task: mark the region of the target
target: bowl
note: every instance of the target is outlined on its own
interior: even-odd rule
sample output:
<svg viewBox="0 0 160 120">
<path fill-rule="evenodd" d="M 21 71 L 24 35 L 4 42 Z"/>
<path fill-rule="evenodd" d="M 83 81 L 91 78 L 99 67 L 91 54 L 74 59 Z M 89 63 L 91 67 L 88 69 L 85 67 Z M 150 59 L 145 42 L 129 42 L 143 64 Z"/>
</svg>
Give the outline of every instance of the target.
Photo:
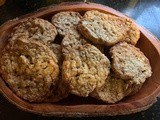
<svg viewBox="0 0 160 120">
<path fill-rule="evenodd" d="M 134 22 L 134 19 L 133 22 L 137 25 L 140 30 L 140 39 L 136 45 L 147 57 L 150 61 L 153 73 L 151 77 L 147 79 L 147 80 L 140 91 L 134 95 L 127 97 L 121 101 L 117 103 L 113 104 L 107 104 L 103 102 L 97 100 L 93 98 L 83 98 L 71 95 L 67 98 L 56 103 L 31 103 L 24 100 L 16 96 L 10 89 L 0 76 L 0 90 L 2 94 L 6 97 L 6 99 L 19 108 L 25 111 L 47 116 L 68 116 L 72 117 L 76 116 L 107 116 L 124 115 L 139 112 L 148 109 L 151 105 L 157 101 L 157 97 L 160 97 L 160 46 L 158 42 L 158 39 L 147 30 L 143 27 Z M 130 18 L 125 15 L 109 7 L 102 5 L 93 3 L 75 2 L 71 2 L 67 3 L 62 3 L 58 5 L 54 5 L 41 9 L 37 11 L 6 22 L 0 28 L 0 52 L 7 43 L 7 40 L 12 29 L 20 22 L 25 20 L 30 17 L 37 17 L 42 18 L 47 20 L 51 20 L 51 17 L 55 14 L 61 11 L 76 11 L 82 14 L 86 11 L 91 10 L 97 10 L 102 12 L 107 13 L 126 18 Z"/>
</svg>

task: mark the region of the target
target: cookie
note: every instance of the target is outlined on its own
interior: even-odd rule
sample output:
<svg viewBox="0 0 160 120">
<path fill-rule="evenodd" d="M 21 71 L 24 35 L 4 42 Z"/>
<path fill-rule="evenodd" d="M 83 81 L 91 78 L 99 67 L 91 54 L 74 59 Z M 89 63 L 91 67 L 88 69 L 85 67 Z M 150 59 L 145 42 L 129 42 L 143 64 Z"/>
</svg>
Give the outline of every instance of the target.
<svg viewBox="0 0 160 120">
<path fill-rule="evenodd" d="M 72 31 L 72 29 L 76 29 L 76 27 L 78 23 L 82 17 L 78 12 L 68 11 L 64 12 L 60 12 L 56 14 L 53 16 L 51 22 L 52 20 L 52 25 L 53 23 L 56 27 L 58 32 L 61 36 L 65 36 L 69 31 Z"/>
<path fill-rule="evenodd" d="M 131 79 L 132 79 L 135 84 L 140 84 L 145 82 L 146 78 L 150 77 L 152 73 L 151 68 L 149 61 L 145 55 L 141 52 L 139 48 L 137 48 L 134 46 L 130 44 L 127 44 L 125 41 L 114 46 L 110 49 L 110 53 L 112 58 L 112 68 L 117 75 L 121 78 L 126 80 Z"/>
<path fill-rule="evenodd" d="M 65 55 L 62 67 L 62 78 L 63 80 L 68 82 L 70 86 L 71 93 L 79 96 L 86 97 L 95 89 L 100 87 L 104 84 L 110 70 L 110 63 L 107 57 L 103 54 L 94 46 L 89 44 L 84 44 L 86 45 L 80 45 L 77 47 L 73 49 L 69 49 L 70 51 Z"/>
<path fill-rule="evenodd" d="M 126 82 L 125 80 L 115 77 L 117 76 L 112 72 L 113 73 L 110 73 L 105 81 L 105 84 L 101 87 L 92 92 L 90 95 L 91 96 L 95 98 L 103 101 L 107 103 L 115 103 L 121 100 L 125 97 L 129 95 L 132 95 L 139 91 L 142 85 L 141 83 L 141 86 L 134 84 L 130 83 L 130 81 Z"/>
<path fill-rule="evenodd" d="M 123 99 L 126 95 L 126 93 L 125 93 L 128 87 L 127 86 L 127 85 L 124 80 L 117 78 L 116 78 L 114 74 L 109 74 L 106 80 L 105 79 L 105 84 L 101 87 L 92 92 L 90 95 L 91 96 L 95 98 L 103 101 L 107 103 L 115 103 Z"/>
<path fill-rule="evenodd" d="M 62 81 L 61 76 L 59 76 L 59 80 L 56 87 L 55 86 L 52 92 L 52 95 L 45 100 L 45 102 L 57 102 L 67 97 L 68 97 L 68 96 L 70 92 L 69 83 L 64 81 Z"/>
<path fill-rule="evenodd" d="M 140 36 L 140 32 L 139 30 L 133 22 L 129 19 L 118 17 L 113 15 L 107 14 L 93 10 L 94 11 L 87 11 L 84 15 L 83 19 L 79 22 L 78 27 L 78 28 L 82 35 L 83 35 L 90 40 L 96 44 L 103 44 L 107 46 L 110 46 L 115 44 L 121 41 L 126 41 L 130 43 L 135 45 L 137 42 Z"/>
<path fill-rule="evenodd" d="M 100 19 L 104 20 L 106 19 L 110 19 L 114 21 L 115 20 L 120 23 L 124 25 L 123 26 L 127 29 L 127 33 L 124 39 L 122 40 L 124 41 L 134 45 L 136 44 L 140 37 L 140 31 L 136 25 L 135 25 L 131 19 L 126 18 L 118 17 L 108 14 L 103 13 L 95 10 L 90 10 L 92 11 L 87 11 L 84 15 L 83 17 L 87 18 L 87 17 L 91 18 L 90 17 L 94 19 Z M 121 23 L 122 22 L 124 23 Z"/>
<path fill-rule="evenodd" d="M 51 46 L 49 46 L 51 50 L 52 50 L 55 55 L 57 60 L 58 60 L 58 64 L 61 69 L 63 59 L 62 58 L 62 49 L 61 45 L 53 43 L 51 44 L 49 45 Z"/>
<path fill-rule="evenodd" d="M 53 89 L 56 85 L 58 81 L 59 69 L 55 55 L 53 53 L 48 47 L 37 41 L 29 41 L 25 39 L 21 38 L 13 42 L 10 42 L 5 48 L 2 53 L 2 56 L 0 60 L 0 73 L 2 77 L 9 86 L 12 91 L 18 96 L 30 102 L 42 102 L 50 96 L 51 96 L 52 92 L 52 87 Z"/>
<path fill-rule="evenodd" d="M 61 45 L 62 45 L 62 51 L 63 55 L 68 54 L 69 54 L 70 50 L 71 49 L 75 49 L 79 46 L 82 45 L 87 44 L 87 41 L 77 32 L 79 31 L 73 30 L 75 31 L 71 31 L 73 32 L 68 34 L 63 38 Z"/>
<path fill-rule="evenodd" d="M 56 57 L 58 61 L 59 69 L 60 67 L 60 72 L 59 79 L 57 85 L 54 89 L 51 96 L 49 96 L 51 97 L 47 99 L 46 102 L 57 102 L 64 98 L 65 98 L 69 95 L 70 89 L 68 83 L 67 83 L 64 81 L 62 81 L 61 71 L 63 59 L 62 53 L 62 49 L 61 45 L 53 43 L 51 44 L 50 45 L 50 49 L 52 50 Z"/>
<path fill-rule="evenodd" d="M 11 34 L 11 36 L 10 40 L 14 40 L 18 38 L 24 37 L 29 40 L 29 39 L 34 40 L 40 41 L 46 44 L 47 44 L 54 41 L 55 38 L 57 34 L 57 31 L 54 25 L 53 25 L 49 22 L 46 20 L 44 20 L 40 18 L 30 18 L 18 24 L 18 26 L 16 26 L 13 30 Z"/>
</svg>

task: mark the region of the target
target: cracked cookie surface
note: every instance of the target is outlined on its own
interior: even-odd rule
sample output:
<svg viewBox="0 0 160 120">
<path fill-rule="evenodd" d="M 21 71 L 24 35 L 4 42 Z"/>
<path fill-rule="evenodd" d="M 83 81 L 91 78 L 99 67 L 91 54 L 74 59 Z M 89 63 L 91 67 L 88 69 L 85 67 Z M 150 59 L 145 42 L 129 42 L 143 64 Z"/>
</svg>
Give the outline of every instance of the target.
<svg viewBox="0 0 160 120">
<path fill-rule="evenodd" d="M 49 48 L 42 44 L 36 41 L 30 41 L 20 38 L 22 39 L 17 39 L 16 41 L 8 43 L 8 44 L 5 48 L 2 53 L 2 56 L 0 60 L 0 73 L 2 77 L 13 91 L 20 97 L 30 102 L 41 102 L 48 98 L 52 93 L 52 87 L 53 89 L 56 85 L 58 78 L 59 73 L 59 69 L 55 55 L 53 53 Z"/>
</svg>

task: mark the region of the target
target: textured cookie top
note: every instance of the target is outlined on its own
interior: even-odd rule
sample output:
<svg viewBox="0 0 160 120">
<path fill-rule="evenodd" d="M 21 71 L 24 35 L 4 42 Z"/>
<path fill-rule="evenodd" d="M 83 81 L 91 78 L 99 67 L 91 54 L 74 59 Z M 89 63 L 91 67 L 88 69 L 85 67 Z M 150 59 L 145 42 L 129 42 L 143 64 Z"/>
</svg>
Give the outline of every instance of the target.
<svg viewBox="0 0 160 120">
<path fill-rule="evenodd" d="M 54 25 L 53 25 L 49 22 L 46 20 L 44 20 L 40 18 L 29 18 L 29 19 L 25 21 L 20 23 L 19 25 L 14 28 L 12 33 L 11 34 L 11 40 L 15 40 L 16 38 L 25 37 L 27 38 L 25 39 L 37 40 L 47 44 L 54 41 L 55 38 L 57 34 L 57 31 Z"/>
<path fill-rule="evenodd" d="M 52 17 L 52 24 L 54 24 L 56 26 L 57 30 L 60 35 L 65 36 L 69 31 L 73 31 L 71 30 L 76 28 L 76 26 L 82 17 L 78 12 L 66 11 L 68 12 L 60 12 L 56 14 Z"/>
<path fill-rule="evenodd" d="M 101 87 L 104 83 L 106 78 L 107 78 L 110 68 L 110 63 L 107 57 L 103 54 L 95 47 L 94 46 L 89 44 L 84 44 L 86 45 L 82 45 L 74 49 L 71 49 L 71 50 L 68 55 L 65 56 L 62 68 L 62 76 L 63 80 L 68 81 L 69 81 L 71 90 L 71 93 L 76 95 L 86 97 L 95 89 Z"/>
<path fill-rule="evenodd" d="M 134 83 L 138 84 L 143 83 L 144 83 L 146 78 L 150 77 L 152 72 L 151 71 L 151 67 L 149 61 L 143 53 L 137 48 L 130 44 L 128 44 L 124 42 L 123 42 L 114 46 L 110 49 L 110 53 L 112 58 L 112 67 L 113 69 L 119 77 L 120 77 L 127 80 L 128 79 L 132 79 Z"/>
<path fill-rule="evenodd" d="M 56 59 L 54 54 L 53 53 L 49 48 L 42 44 L 36 41 L 30 41 L 23 39 L 18 39 L 14 42 L 10 42 L 2 52 L 2 56 L 0 60 L 0 73 L 2 77 L 13 91 L 20 97 L 28 101 L 33 102 L 42 102 L 50 96 L 52 92 L 52 88 L 54 88 L 57 82 L 58 77 L 59 73 L 59 68 L 57 64 L 57 59 Z"/>
<path fill-rule="evenodd" d="M 84 14 L 83 19 L 79 22 L 78 27 L 79 31 L 87 38 L 93 42 L 99 44 L 104 44 L 108 46 L 113 45 L 118 42 L 121 41 L 125 41 L 130 43 L 134 45 L 136 44 L 140 36 L 140 32 L 138 28 L 136 26 L 130 19 L 123 18 L 114 16 L 114 15 L 107 14 L 93 10 L 94 11 L 88 11 Z"/>
</svg>

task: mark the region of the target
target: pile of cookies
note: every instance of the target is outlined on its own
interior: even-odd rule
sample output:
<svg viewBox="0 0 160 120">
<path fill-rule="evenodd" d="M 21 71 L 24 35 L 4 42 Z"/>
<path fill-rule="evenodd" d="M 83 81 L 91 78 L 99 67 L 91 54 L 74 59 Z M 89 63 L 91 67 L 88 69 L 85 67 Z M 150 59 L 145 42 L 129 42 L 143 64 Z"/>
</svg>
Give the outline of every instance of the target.
<svg viewBox="0 0 160 120">
<path fill-rule="evenodd" d="M 140 32 L 136 25 L 129 19 L 115 16 L 110 14 L 106 14 L 95 10 L 84 12 L 83 16 L 77 12 L 69 11 L 59 12 L 52 17 L 51 22 L 40 18 L 30 18 L 20 23 L 15 27 L 13 29 L 9 37 L 7 44 L 2 52 L 2 56 L 0 59 L 0 73 L 2 77 L 14 93 L 21 98 L 30 102 L 56 102 L 67 97 L 70 93 L 81 97 L 86 97 L 90 96 L 108 103 L 115 103 L 127 96 L 132 95 L 139 91 L 147 78 L 151 76 L 152 73 L 149 61 L 141 51 L 137 48 L 135 46 L 140 36 Z"/>
</svg>

